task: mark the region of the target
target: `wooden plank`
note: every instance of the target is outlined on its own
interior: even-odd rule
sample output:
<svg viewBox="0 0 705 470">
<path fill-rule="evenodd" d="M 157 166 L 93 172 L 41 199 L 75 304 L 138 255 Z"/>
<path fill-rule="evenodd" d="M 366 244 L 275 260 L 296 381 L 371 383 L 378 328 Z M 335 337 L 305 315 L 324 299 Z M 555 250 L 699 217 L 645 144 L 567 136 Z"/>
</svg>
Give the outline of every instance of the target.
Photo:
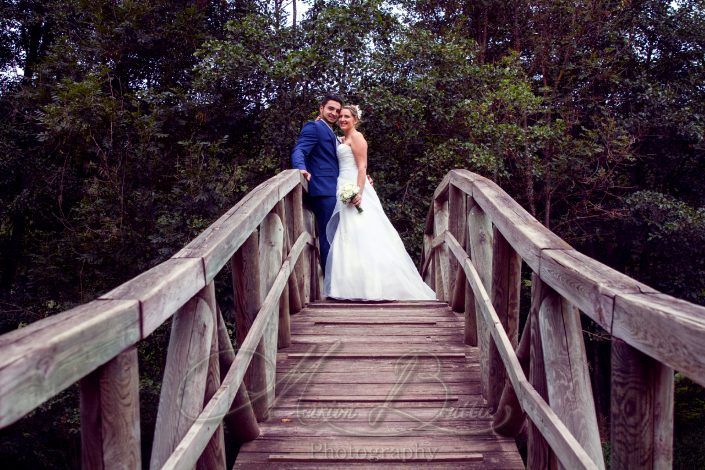
<svg viewBox="0 0 705 470">
<path fill-rule="evenodd" d="M 466 205 L 464 193 L 452 184 L 449 187 L 448 214 L 448 231 L 450 231 L 463 247 L 465 243 L 466 223 Z M 450 255 L 449 260 L 450 273 L 449 276 L 449 303 L 454 311 L 459 312 L 463 312 L 464 308 L 464 297 L 465 279 L 463 270 L 459 268 L 458 260 L 454 257 Z"/>
<path fill-rule="evenodd" d="M 211 281 L 203 291 L 203 299 L 208 305 L 213 323 L 210 352 L 208 358 L 208 366 L 203 403 L 204 407 L 219 387 L 221 382 L 221 377 L 219 356 L 221 348 L 219 342 L 218 319 L 220 315 L 215 296 L 215 288 L 214 281 Z M 217 428 L 197 462 L 197 470 L 222 470 L 226 468 L 226 457 L 223 425 L 221 423 Z"/>
<path fill-rule="evenodd" d="M 542 251 L 547 249 L 560 250 L 568 250 L 572 249 L 568 244 L 542 225 L 537 220 L 518 204 L 504 191 L 493 182 L 484 178 L 478 177 L 473 182 L 473 197 L 476 202 L 491 219 L 493 223 L 523 260 L 536 272 L 540 272 L 540 262 Z"/>
<path fill-rule="evenodd" d="M 429 457 L 425 455 L 415 456 L 411 453 L 408 459 L 401 450 L 399 453 L 392 452 L 390 457 L 384 456 L 378 456 L 376 452 L 370 458 L 366 452 L 361 452 L 356 454 L 360 456 L 339 458 L 335 456 L 312 456 L 295 453 L 269 454 L 269 462 L 313 462 L 346 463 L 367 462 L 371 461 L 382 463 L 403 461 L 406 462 L 429 462 Z M 432 459 L 437 462 L 476 462 L 483 461 L 483 455 L 480 453 L 459 453 L 455 454 L 438 454 Z M 402 454 L 402 458 L 398 457 Z"/>
<path fill-rule="evenodd" d="M 436 274 L 436 291 L 438 300 L 449 301 L 452 294 L 451 285 L 451 271 L 449 254 L 448 249 L 445 245 L 439 245 L 434 252 L 434 271 Z M 434 221 L 435 226 L 434 231 L 436 237 L 442 237 L 444 232 L 447 231 L 449 221 L 448 200 L 444 202 L 436 202 Z"/>
<path fill-rule="evenodd" d="M 518 340 L 519 306 L 521 278 L 521 267 L 522 261 L 519 255 L 511 246 L 499 230 L 495 227 L 493 236 L 492 295 L 492 304 L 499 317 L 513 348 L 517 346 Z M 496 345 L 492 341 L 489 346 L 488 370 L 489 374 L 488 385 L 489 395 L 487 399 L 491 408 L 495 409 L 499 403 L 506 379 L 506 374 L 503 363 Z"/>
<path fill-rule="evenodd" d="M 243 380 L 247 369 L 255 354 L 256 347 L 262 340 L 271 317 L 277 313 L 276 304 L 293 269 L 294 264 L 305 247 L 310 241 L 310 237 L 306 234 L 302 234 L 296 242 L 288 256 L 284 261 L 257 315 L 240 347 L 232 365 L 223 379 L 221 386 L 216 392 L 164 464 L 162 468 L 167 469 L 189 468 L 194 465 L 223 417 L 231 407 Z"/>
<path fill-rule="evenodd" d="M 173 317 L 172 327 L 167 355 L 167 360 L 161 389 L 150 462 L 150 468 L 158 468 L 163 465 L 201 412 L 203 406 L 208 366 L 213 327 L 213 315 L 206 301 L 200 296 L 196 296 L 180 309 Z"/>
<path fill-rule="evenodd" d="M 254 439 L 259 436 L 260 432 L 252 406 L 244 383 L 240 383 L 234 400 L 228 412 L 224 417 L 224 422 L 228 429 L 229 439 L 237 443 L 247 442 Z M 218 308 L 218 332 L 220 381 L 222 383 L 235 359 L 235 353 L 222 315 Z"/>
<path fill-rule="evenodd" d="M 81 434 L 81 446 L 82 468 L 99 468 L 103 469 L 124 468 L 141 468 L 139 401 L 139 382 L 137 349 L 133 346 L 81 380 L 80 386 Z"/>
<path fill-rule="evenodd" d="M 261 287 L 259 253 L 259 235 L 256 230 L 242 245 L 232 258 L 232 279 L 234 295 L 236 336 L 237 343 L 241 347 L 251 328 L 261 307 Z M 266 375 L 264 349 L 264 340 L 256 343 L 256 350 L 245 377 L 245 384 L 249 393 L 252 407 L 258 420 L 263 419 L 267 412 L 266 399 Z"/>
<path fill-rule="evenodd" d="M 304 219 L 304 212 L 302 196 L 302 187 L 299 185 L 293 189 L 289 196 L 290 205 L 292 212 L 293 225 L 292 236 L 292 241 L 296 240 L 306 229 Z M 305 278 L 310 275 L 307 267 L 310 263 L 309 258 L 309 250 L 305 250 L 295 267 L 294 276 L 297 281 L 299 289 L 299 295 L 301 306 L 305 306 L 310 300 L 310 293 L 307 289 L 308 285 Z"/>
<path fill-rule="evenodd" d="M 699 306 L 662 294 L 618 294 L 615 299 L 612 334 L 644 353 L 677 370 L 701 385 L 705 387 L 705 307 Z"/>
<path fill-rule="evenodd" d="M 548 389 L 549 402 L 552 408 L 599 468 L 605 468 L 586 356 L 579 313 L 577 309 L 551 289 L 548 288 L 540 308 L 538 317 Z"/>
<path fill-rule="evenodd" d="M 198 259 L 170 259 L 145 272 L 98 298 L 104 300 L 130 300 L 139 302 L 141 310 L 142 338 L 149 336 L 154 330 L 160 326 L 191 298 L 205 286 L 205 280 L 202 262 Z"/>
<path fill-rule="evenodd" d="M 612 337 L 611 431 L 611 465 L 615 468 L 667 468 L 672 459 L 673 403 L 673 371 L 640 352 L 618 338 Z"/>
<path fill-rule="evenodd" d="M 529 382 L 543 400 L 548 402 L 548 394 L 543 355 L 543 350 L 538 319 L 539 309 L 548 290 L 543 283 L 537 273 L 533 272 L 532 277 L 531 302 L 529 315 L 530 329 L 531 327 Z M 557 460 L 537 426 L 536 427 L 530 419 L 528 423 L 527 456 L 527 468 L 531 470 L 536 469 L 557 469 Z"/>
<path fill-rule="evenodd" d="M 272 212 L 264 218 L 260 230 L 259 250 L 260 270 L 260 281 L 262 300 L 268 295 L 282 266 L 282 250 L 284 239 L 284 231 L 282 221 L 276 213 Z M 279 321 L 279 300 L 274 301 L 274 307 L 277 311 L 277 315 L 273 316 L 268 323 L 263 337 L 264 343 L 264 351 L 266 403 L 266 413 L 257 418 L 266 419 L 268 412 L 274 401 L 275 395 L 276 357 L 277 352 Z M 283 289 L 288 286 L 288 278 Z"/>
<path fill-rule="evenodd" d="M 115 357 L 140 339 L 139 304 L 135 301 L 96 300 L 0 336 L 0 428 L 13 423 L 47 400 Z"/>
<path fill-rule="evenodd" d="M 437 203 L 442 203 L 446 201 L 448 197 L 448 193 L 450 182 L 451 177 L 451 173 L 449 171 L 439 184 L 434 192 L 432 200 Z"/>
<path fill-rule="evenodd" d="M 275 205 L 280 200 L 301 182 L 300 172 L 296 170 L 285 170 L 261 184 L 247 194 L 243 199 L 176 254 L 173 258 L 203 258 L 206 281 L 212 280 L 215 276 L 253 232 Z"/>
<path fill-rule="evenodd" d="M 508 337 L 483 285 L 480 277 L 471 261 L 466 260 L 463 264 L 467 277 L 482 309 L 482 313 L 503 361 L 506 370 L 519 399 L 523 409 L 539 430 L 556 454 L 562 464 L 568 468 L 598 468 L 574 437 L 544 400 L 528 383 Z"/>
<path fill-rule="evenodd" d="M 493 233 L 491 220 L 478 205 L 473 204 L 469 211 L 467 219 L 468 223 L 468 238 L 472 263 L 476 268 L 486 292 L 492 292 L 492 257 Z M 489 326 L 484 321 L 484 317 L 481 310 L 480 300 L 475 297 L 475 307 L 477 327 L 477 344 L 481 353 L 480 361 L 482 373 L 483 396 L 487 399 L 489 395 L 489 360 L 490 338 Z M 475 290 L 471 289 L 476 297 Z"/>
<path fill-rule="evenodd" d="M 657 291 L 626 276 L 574 250 L 547 250 L 542 253 L 540 275 L 542 280 L 600 325 L 607 333 L 612 332 L 614 299 L 617 294 L 642 293 L 657 293 Z"/>
</svg>

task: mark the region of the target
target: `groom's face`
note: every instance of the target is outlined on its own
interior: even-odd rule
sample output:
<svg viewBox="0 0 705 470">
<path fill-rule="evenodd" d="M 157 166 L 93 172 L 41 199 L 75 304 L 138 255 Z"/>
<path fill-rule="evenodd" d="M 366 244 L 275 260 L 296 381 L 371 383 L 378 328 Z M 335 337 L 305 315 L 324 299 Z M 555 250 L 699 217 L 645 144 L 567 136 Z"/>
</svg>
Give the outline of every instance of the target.
<svg viewBox="0 0 705 470">
<path fill-rule="evenodd" d="M 330 100 L 320 107 L 320 113 L 321 117 L 327 121 L 331 125 L 335 124 L 339 116 L 342 105 L 338 101 Z"/>
</svg>

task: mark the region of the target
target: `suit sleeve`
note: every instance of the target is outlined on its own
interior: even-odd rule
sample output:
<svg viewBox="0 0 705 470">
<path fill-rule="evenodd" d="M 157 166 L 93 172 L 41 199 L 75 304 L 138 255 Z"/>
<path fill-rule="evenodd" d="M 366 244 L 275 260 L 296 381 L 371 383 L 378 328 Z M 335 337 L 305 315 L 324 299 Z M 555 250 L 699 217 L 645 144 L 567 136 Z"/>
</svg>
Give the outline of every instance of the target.
<svg viewBox="0 0 705 470">
<path fill-rule="evenodd" d="M 314 122 L 307 122 L 303 127 L 300 134 L 291 156 L 292 167 L 301 170 L 306 170 L 305 158 L 309 155 L 318 142 L 318 137 L 316 127 Z"/>
</svg>

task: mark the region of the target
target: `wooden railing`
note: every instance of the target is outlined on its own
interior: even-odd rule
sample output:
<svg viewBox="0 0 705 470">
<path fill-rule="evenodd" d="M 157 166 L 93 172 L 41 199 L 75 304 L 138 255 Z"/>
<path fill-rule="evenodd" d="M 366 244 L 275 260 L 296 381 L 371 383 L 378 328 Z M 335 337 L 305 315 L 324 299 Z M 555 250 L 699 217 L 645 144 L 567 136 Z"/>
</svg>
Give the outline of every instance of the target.
<svg viewBox="0 0 705 470">
<path fill-rule="evenodd" d="M 302 207 L 302 192 L 306 184 L 298 170 L 287 170 L 260 185 L 172 258 L 140 275 L 94 301 L 4 335 L 0 337 L 0 428 L 11 424 L 69 386 L 80 381 L 82 463 L 84 468 L 141 468 L 138 358 L 136 346 L 169 318 L 173 317 L 149 468 L 226 468 L 223 420 L 234 440 L 244 442 L 259 436 L 257 421 L 265 418 L 274 396 L 274 369 L 277 349 L 290 343 L 289 317 L 319 295 L 320 270 L 315 247 L 313 215 Z M 236 355 L 215 298 L 214 278 L 228 262 L 232 265 L 238 350 Z"/>
<path fill-rule="evenodd" d="M 580 321 L 580 310 L 612 336 L 610 447 L 612 468 L 671 468 L 672 462 L 674 368 L 701 385 L 705 385 L 705 308 L 660 293 L 578 252 L 538 222 L 491 181 L 465 170 L 454 170 L 448 173 L 434 194 L 425 228 L 423 274 L 426 281 L 458 312 L 465 312 L 465 342 L 479 346 L 483 395 L 495 412 L 494 427 L 501 434 L 515 436 L 529 417 L 527 468 L 554 468 L 556 457 L 564 468 L 605 468 Z M 522 259 L 533 272 L 529 316 L 519 339 L 519 305 Z"/>
</svg>

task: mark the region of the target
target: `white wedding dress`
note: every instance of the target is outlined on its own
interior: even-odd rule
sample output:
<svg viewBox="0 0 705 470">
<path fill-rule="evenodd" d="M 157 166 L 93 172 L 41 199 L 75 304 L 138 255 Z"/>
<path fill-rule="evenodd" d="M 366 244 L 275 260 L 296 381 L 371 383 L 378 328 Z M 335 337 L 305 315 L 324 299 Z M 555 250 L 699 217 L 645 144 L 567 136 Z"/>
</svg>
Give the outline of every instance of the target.
<svg viewBox="0 0 705 470">
<path fill-rule="evenodd" d="M 422 280 L 399 235 L 386 216 L 374 188 L 367 183 L 362 193 L 362 214 L 353 205 L 337 201 L 333 214 L 327 226 L 326 235 L 330 243 L 330 249 L 325 269 L 323 296 L 337 299 L 358 300 L 437 300 L 434 291 Z M 338 190 L 346 183 L 356 184 L 358 171 L 351 147 L 346 144 L 338 144 L 337 155 L 339 163 Z"/>
</svg>

